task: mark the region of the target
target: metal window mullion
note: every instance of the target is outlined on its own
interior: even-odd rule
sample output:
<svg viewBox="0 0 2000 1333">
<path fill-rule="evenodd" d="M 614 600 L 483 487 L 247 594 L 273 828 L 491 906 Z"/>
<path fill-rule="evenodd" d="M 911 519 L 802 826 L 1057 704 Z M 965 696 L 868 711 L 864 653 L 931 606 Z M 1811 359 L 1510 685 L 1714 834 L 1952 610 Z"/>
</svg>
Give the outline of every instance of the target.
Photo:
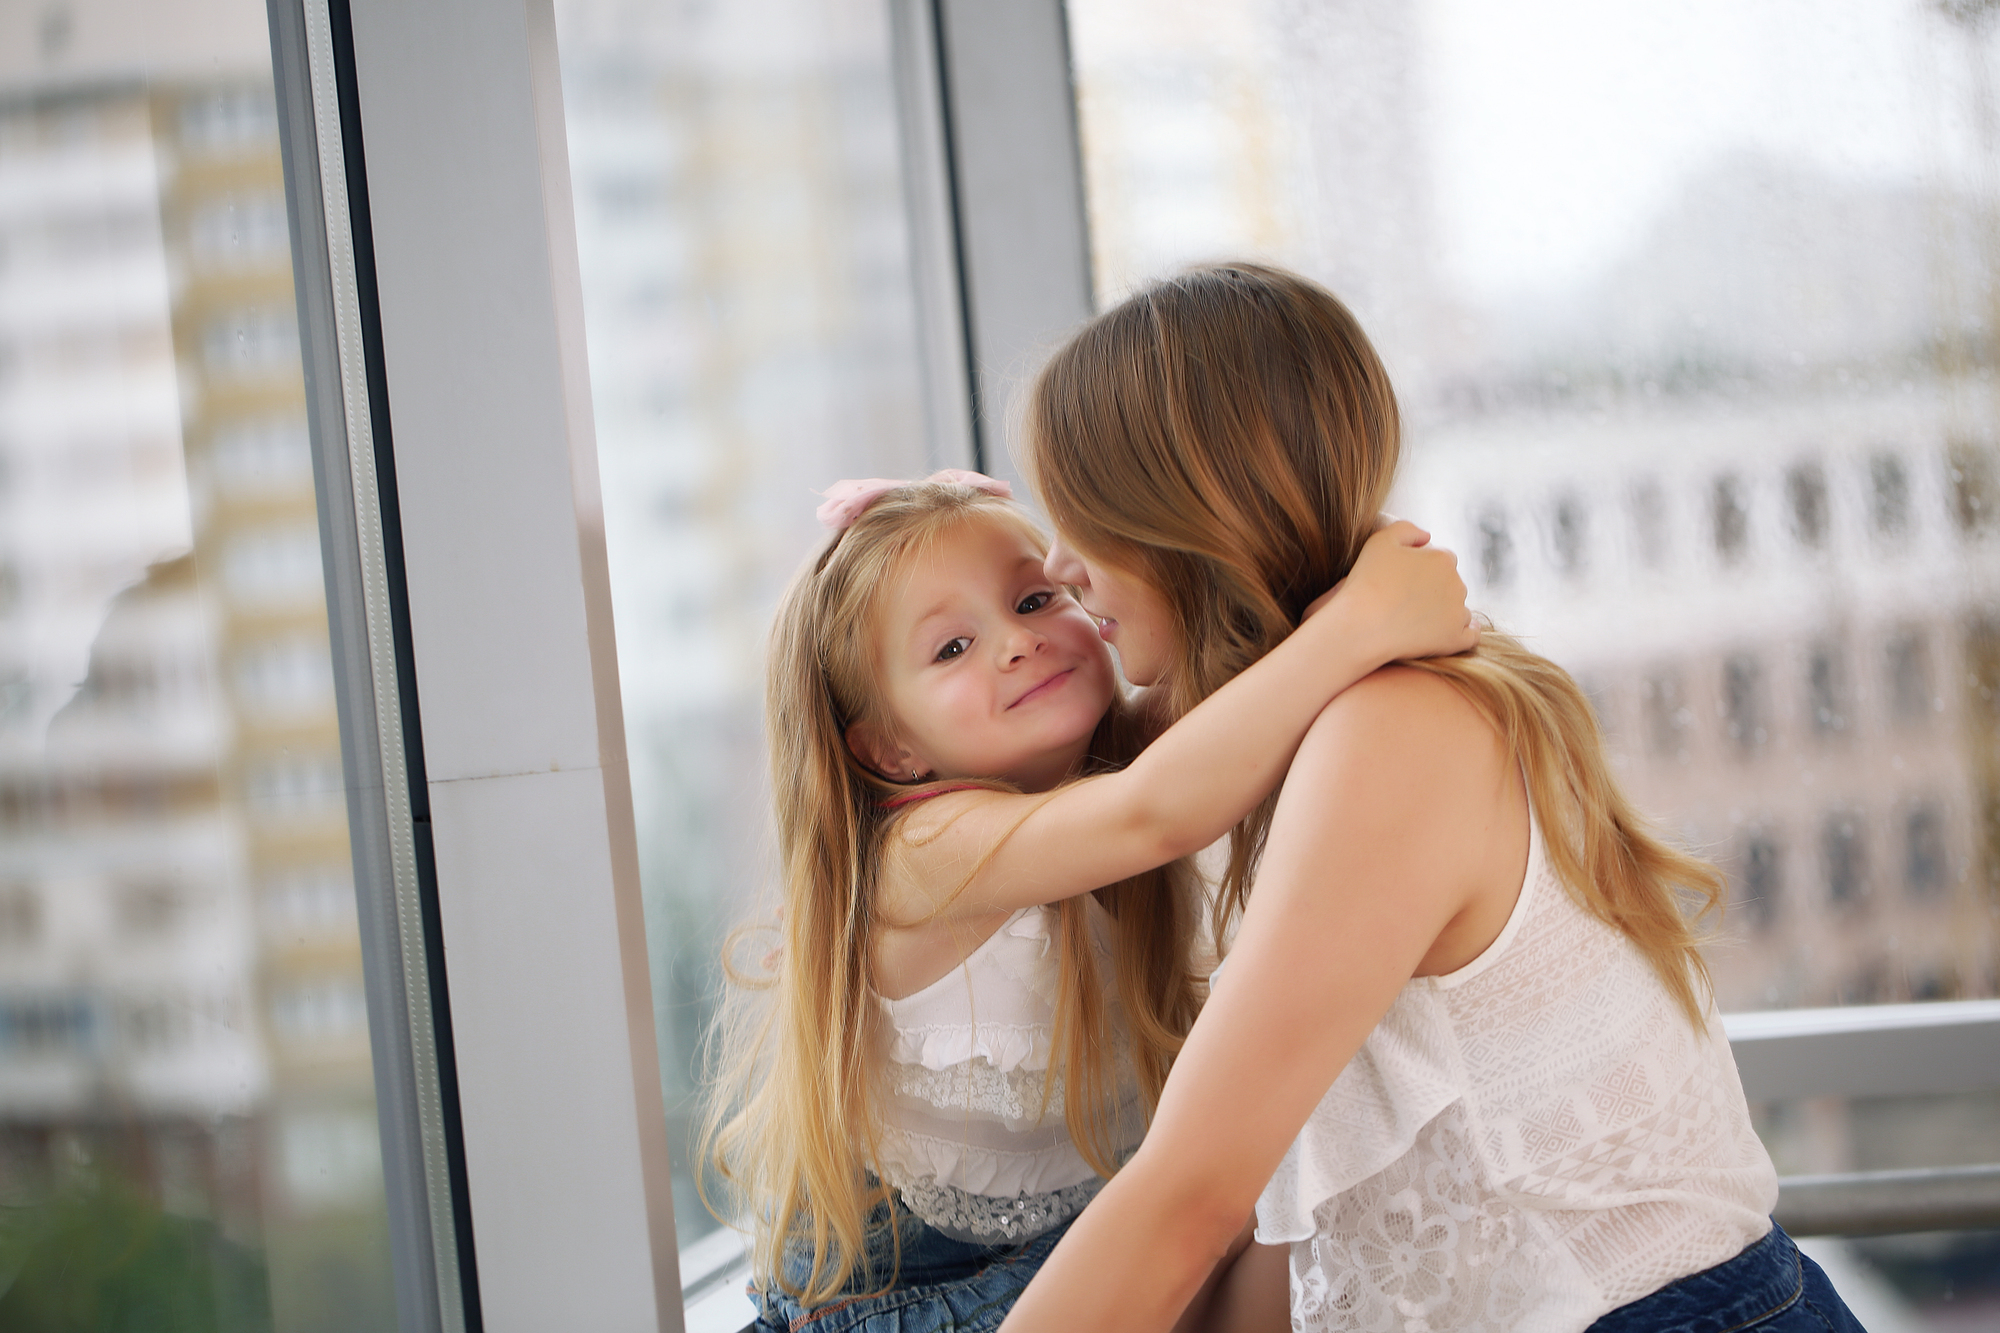
<svg viewBox="0 0 2000 1333">
<path fill-rule="evenodd" d="M 439 1052 L 411 788 L 388 549 L 376 446 L 334 38 L 329 0 L 271 0 L 269 10 L 290 200 L 300 316 L 350 824 L 399 1311 L 406 1333 L 463 1333 L 467 1327 Z"/>
</svg>

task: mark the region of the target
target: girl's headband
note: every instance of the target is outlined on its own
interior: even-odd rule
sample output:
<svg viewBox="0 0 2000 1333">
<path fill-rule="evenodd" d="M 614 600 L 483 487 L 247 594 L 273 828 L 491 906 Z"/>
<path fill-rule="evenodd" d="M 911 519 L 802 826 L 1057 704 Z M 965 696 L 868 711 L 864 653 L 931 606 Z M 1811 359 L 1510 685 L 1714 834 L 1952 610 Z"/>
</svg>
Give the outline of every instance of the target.
<svg viewBox="0 0 2000 1333">
<path fill-rule="evenodd" d="M 862 480 L 841 480 L 822 493 L 823 502 L 816 511 L 818 522 L 836 532 L 845 530 L 880 497 L 892 490 L 919 483 L 913 481 L 873 478 Z M 922 480 L 926 483 L 964 485 L 1003 499 L 1011 499 L 1011 485 L 1006 481 L 963 469 L 944 469 Z"/>
</svg>

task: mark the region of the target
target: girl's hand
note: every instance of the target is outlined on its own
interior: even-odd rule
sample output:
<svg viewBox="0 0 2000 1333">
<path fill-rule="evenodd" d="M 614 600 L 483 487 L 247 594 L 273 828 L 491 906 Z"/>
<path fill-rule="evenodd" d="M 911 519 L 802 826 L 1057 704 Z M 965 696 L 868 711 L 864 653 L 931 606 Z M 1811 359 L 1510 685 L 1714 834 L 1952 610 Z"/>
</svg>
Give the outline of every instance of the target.
<svg viewBox="0 0 2000 1333">
<path fill-rule="evenodd" d="M 1430 535 L 1410 522 L 1396 521 L 1378 530 L 1366 543 L 1349 576 L 1307 608 L 1308 618 L 1324 607 L 1338 603 L 1351 631 L 1363 633 L 1379 648 L 1382 662 L 1418 657 L 1448 655 L 1470 650 L 1479 644 L 1479 627 L 1465 605 L 1466 591 L 1451 551 L 1429 545 Z"/>
</svg>

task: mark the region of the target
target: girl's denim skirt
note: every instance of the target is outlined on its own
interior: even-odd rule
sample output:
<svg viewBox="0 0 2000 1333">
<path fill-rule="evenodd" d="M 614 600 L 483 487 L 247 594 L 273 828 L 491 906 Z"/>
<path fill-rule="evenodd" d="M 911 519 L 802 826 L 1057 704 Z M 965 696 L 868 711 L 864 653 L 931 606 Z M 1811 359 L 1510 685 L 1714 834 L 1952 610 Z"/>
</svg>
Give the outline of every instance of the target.
<svg viewBox="0 0 2000 1333">
<path fill-rule="evenodd" d="M 1609 1312 L 1590 1326 L 1586 1333 L 1866 1333 L 1817 1264 L 1800 1252 L 1787 1234 L 1774 1222 L 1768 1235 L 1725 1263 L 1681 1279 L 1642 1299 Z"/>
<path fill-rule="evenodd" d="M 951 1239 L 910 1213 L 897 1199 L 892 1219 L 901 1236 L 901 1259 L 895 1286 L 882 1294 L 842 1296 L 810 1309 L 802 1308 L 793 1296 L 779 1289 L 751 1290 L 761 1315 L 746 1333 L 983 1333 L 996 1329 L 1067 1229 L 1068 1221 L 1020 1246 L 985 1246 Z M 890 1209 L 880 1205 L 870 1219 L 868 1253 L 873 1276 L 857 1275 L 852 1290 L 863 1293 L 878 1284 L 894 1260 Z M 787 1275 L 799 1283 L 810 1270 L 810 1255 L 795 1252 L 787 1258 Z"/>
</svg>

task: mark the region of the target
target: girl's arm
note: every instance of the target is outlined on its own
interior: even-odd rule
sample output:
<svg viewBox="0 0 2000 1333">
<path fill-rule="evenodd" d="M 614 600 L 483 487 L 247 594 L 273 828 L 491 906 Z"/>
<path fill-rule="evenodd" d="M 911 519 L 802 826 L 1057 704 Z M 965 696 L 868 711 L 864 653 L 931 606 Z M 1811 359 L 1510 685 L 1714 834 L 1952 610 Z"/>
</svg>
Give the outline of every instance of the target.
<svg viewBox="0 0 2000 1333">
<path fill-rule="evenodd" d="M 1074 1223 L 1006 1321 L 1003 1333 L 1055 1333 L 1059 1330 L 1167 1330 L 1210 1272 L 1308 1116 L 1411 975 L 1459 966 L 1487 947 L 1498 926 L 1472 939 L 1451 928 L 1465 917 L 1491 922 L 1491 909 L 1517 894 L 1526 859 L 1527 815 L 1518 772 L 1489 727 L 1448 684 L 1420 673 L 1394 670 L 1374 676 L 1330 706 L 1301 747 L 1276 811 L 1264 862 L 1225 971 L 1178 1057 L 1142 1147 Z M 1438 956 L 1440 939 L 1454 940 L 1452 956 Z"/>
<path fill-rule="evenodd" d="M 934 922 L 976 918 L 1074 896 L 1202 849 L 1239 821 L 1282 777 L 1313 718 L 1340 692 L 1388 662 L 1401 658 L 1465 651 L 1479 636 L 1464 607 L 1464 587 L 1451 552 L 1421 546 L 1429 537 L 1409 523 L 1396 523 L 1371 537 L 1344 586 L 1285 641 L 1174 724 L 1125 769 L 1036 796 L 970 790 L 926 800 L 903 818 L 886 886 L 895 907 L 935 913 Z"/>
</svg>

